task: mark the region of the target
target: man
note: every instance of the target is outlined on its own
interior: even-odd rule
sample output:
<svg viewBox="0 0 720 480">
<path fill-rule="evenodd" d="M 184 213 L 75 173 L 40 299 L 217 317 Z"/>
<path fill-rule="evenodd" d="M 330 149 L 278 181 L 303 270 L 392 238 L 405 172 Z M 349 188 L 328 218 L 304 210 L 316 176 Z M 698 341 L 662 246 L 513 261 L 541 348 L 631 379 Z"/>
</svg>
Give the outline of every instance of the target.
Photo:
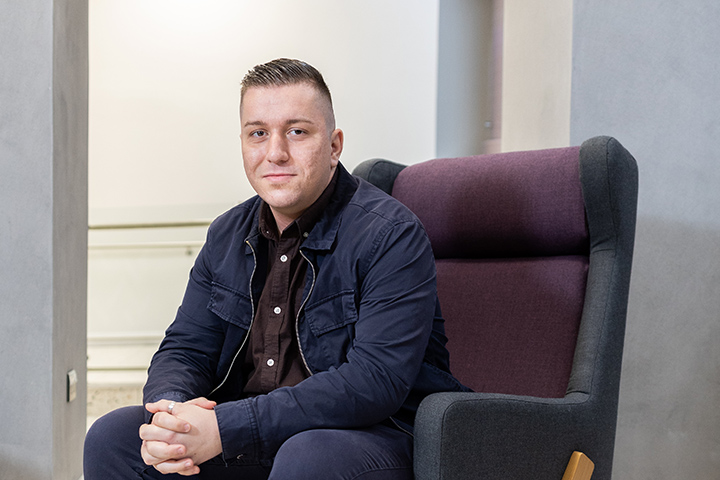
<svg viewBox="0 0 720 480">
<path fill-rule="evenodd" d="M 343 147 L 343 131 L 336 129 L 330 93 L 319 71 L 298 60 L 280 59 L 253 68 L 242 81 L 240 108 L 242 153 L 246 175 L 258 195 L 217 218 L 208 230 L 208 238 L 192 270 L 183 302 L 150 366 L 144 397 L 147 406 L 122 408 L 98 420 L 87 435 L 85 453 L 85 479 L 169 478 L 162 475 L 198 475 L 202 478 L 341 479 L 412 479 L 412 425 L 417 405 L 429 392 L 465 389 L 451 376 L 436 292 L 434 258 L 426 235 L 418 219 L 398 202 L 367 183 L 350 175 L 338 161 Z"/>
</svg>

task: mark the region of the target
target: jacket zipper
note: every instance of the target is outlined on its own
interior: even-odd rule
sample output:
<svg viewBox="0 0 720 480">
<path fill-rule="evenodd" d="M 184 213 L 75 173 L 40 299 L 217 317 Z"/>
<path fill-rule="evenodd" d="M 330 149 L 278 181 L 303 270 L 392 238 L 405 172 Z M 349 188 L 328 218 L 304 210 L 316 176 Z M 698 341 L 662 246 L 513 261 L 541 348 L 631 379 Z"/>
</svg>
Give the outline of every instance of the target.
<svg viewBox="0 0 720 480">
<path fill-rule="evenodd" d="M 244 347 L 250 335 L 250 331 L 254 322 L 255 313 L 254 302 L 252 291 L 252 283 L 257 267 L 257 257 L 254 249 L 248 240 L 244 241 L 250 248 L 253 255 L 254 263 L 249 282 L 249 288 L 251 304 L 251 313 L 252 313 L 250 325 L 248 331 L 234 357 L 224 378 L 217 387 L 212 390 L 209 395 L 210 396 L 223 386 L 228 379 L 236 361 L 240 353 Z"/>
<path fill-rule="evenodd" d="M 298 347 L 300 355 L 305 367 L 311 376 L 314 374 L 310 368 L 304 355 L 299 335 L 299 318 L 302 311 L 307 301 L 311 295 L 314 288 L 315 283 L 316 279 L 316 272 L 314 266 L 306 256 L 302 250 L 299 250 L 301 255 L 309 264 L 313 274 L 310 289 L 307 295 L 303 300 L 296 316 L 295 330 Z"/>
<path fill-rule="evenodd" d="M 389 418 L 392 422 L 397 428 L 410 436 L 414 438 L 414 437 L 413 433 L 412 433 L 403 427 L 391 416 Z"/>
</svg>

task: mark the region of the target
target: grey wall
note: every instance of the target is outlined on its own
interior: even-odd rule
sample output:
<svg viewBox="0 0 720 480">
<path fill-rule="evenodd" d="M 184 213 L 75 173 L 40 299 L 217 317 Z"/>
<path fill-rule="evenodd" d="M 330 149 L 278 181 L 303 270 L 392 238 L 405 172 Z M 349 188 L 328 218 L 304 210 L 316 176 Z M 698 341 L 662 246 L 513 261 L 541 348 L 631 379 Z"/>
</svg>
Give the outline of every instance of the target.
<svg viewBox="0 0 720 480">
<path fill-rule="evenodd" d="M 655 0 L 574 1 L 571 143 L 576 145 L 592 135 L 605 134 L 617 137 L 637 158 L 640 174 L 639 213 L 623 370 L 614 473 L 617 479 L 717 479 L 720 475 L 720 159 L 720 19 L 720 4 L 715 0 L 688 0 L 681 2 L 659 2 Z"/>
<path fill-rule="evenodd" d="M 3 328 L 0 343 L 0 405 L 4 405 L 0 433 L 0 478 L 31 480 L 42 479 L 75 480 L 81 476 L 82 446 L 85 431 L 86 293 L 87 237 L 87 0 L 0 0 L 0 142 L 0 324 Z M 80 378 L 76 401 L 68 402 L 66 398 L 66 374 L 75 368 Z"/>
</svg>

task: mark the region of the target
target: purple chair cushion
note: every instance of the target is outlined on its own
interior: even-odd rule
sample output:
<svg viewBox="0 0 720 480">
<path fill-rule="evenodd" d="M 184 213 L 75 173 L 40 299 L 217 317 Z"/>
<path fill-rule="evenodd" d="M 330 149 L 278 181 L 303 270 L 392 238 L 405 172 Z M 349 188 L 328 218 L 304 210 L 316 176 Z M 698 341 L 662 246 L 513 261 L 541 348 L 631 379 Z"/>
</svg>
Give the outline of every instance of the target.
<svg viewBox="0 0 720 480">
<path fill-rule="evenodd" d="M 589 243 L 579 176 L 578 147 L 462 158 L 433 160 L 407 167 L 398 174 L 392 193 L 418 216 L 427 230 L 437 260 L 439 297 L 446 324 L 452 371 L 462 382 L 477 391 L 563 398 L 568 384 L 583 305 L 588 267 Z"/>
<path fill-rule="evenodd" d="M 448 159 L 437 159 L 407 167 L 398 174 L 391 193 L 414 212 L 423 223 L 431 240 L 436 258 L 478 258 L 588 254 L 587 235 L 578 166 L 579 147 Z"/>
<path fill-rule="evenodd" d="M 570 256 L 516 259 L 464 260 L 438 260 L 438 293 L 449 339 L 452 372 L 463 383 L 476 391 L 550 397 L 564 397 L 567 387 L 583 305 L 588 259 L 584 256 Z"/>
</svg>

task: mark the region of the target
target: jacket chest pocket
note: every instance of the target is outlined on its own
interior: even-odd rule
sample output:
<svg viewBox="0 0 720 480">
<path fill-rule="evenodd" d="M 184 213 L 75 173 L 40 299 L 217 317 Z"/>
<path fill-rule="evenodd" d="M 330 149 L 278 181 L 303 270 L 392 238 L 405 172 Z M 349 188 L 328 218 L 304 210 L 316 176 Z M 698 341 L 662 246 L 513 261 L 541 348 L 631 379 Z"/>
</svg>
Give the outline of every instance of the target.
<svg viewBox="0 0 720 480">
<path fill-rule="evenodd" d="M 303 351 L 311 367 L 315 370 L 325 370 L 331 367 L 336 367 L 347 361 L 347 354 L 352 346 L 355 336 L 355 326 L 358 316 L 353 289 L 324 297 L 306 306 L 299 326 L 299 330 Z"/>
<path fill-rule="evenodd" d="M 248 330 L 252 321 L 253 311 L 252 301 L 250 297 L 220 284 L 214 283 L 213 282 L 210 301 L 207 308 L 224 320 L 243 329 Z"/>
</svg>

